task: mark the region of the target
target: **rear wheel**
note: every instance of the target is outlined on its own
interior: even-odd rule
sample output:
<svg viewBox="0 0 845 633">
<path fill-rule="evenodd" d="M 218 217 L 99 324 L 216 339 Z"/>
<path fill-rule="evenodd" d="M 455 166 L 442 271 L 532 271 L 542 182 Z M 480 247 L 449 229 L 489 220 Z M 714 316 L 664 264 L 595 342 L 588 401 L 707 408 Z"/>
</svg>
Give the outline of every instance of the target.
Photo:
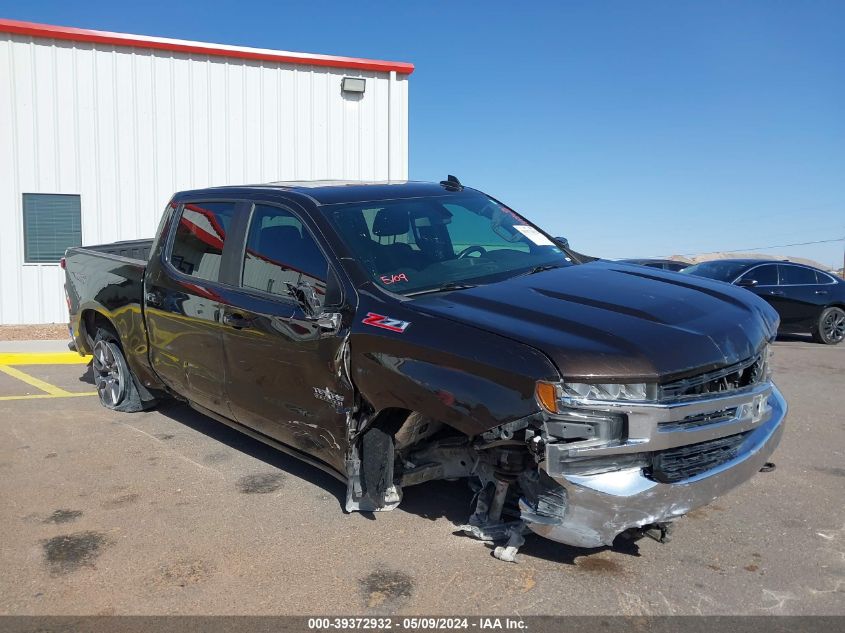
<svg viewBox="0 0 845 633">
<path fill-rule="evenodd" d="M 92 365 L 96 387 L 101 404 L 105 407 L 114 410 L 124 412 L 135 412 L 143 410 L 144 406 L 133 377 L 114 333 L 107 329 L 101 327 L 97 332 L 93 348 L 93 360 Z"/>
<path fill-rule="evenodd" d="M 845 337 L 845 310 L 838 307 L 829 307 L 822 311 L 819 317 L 817 324 L 812 333 L 815 341 L 819 343 L 834 345 L 842 342 Z"/>
</svg>

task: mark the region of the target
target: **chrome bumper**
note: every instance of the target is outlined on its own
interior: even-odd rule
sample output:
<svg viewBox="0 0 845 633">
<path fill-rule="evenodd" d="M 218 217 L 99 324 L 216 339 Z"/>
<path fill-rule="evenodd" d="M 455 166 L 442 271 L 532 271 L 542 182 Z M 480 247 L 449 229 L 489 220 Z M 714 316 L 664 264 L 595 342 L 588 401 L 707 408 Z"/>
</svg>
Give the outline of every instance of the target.
<svg viewBox="0 0 845 633">
<path fill-rule="evenodd" d="M 711 501 L 749 479 L 763 466 L 780 442 L 787 410 L 786 402 L 777 388 L 770 382 L 748 392 L 669 406 L 631 407 L 626 412 L 634 436 L 621 446 L 593 451 L 575 451 L 575 455 L 609 456 L 658 451 L 747 432 L 734 457 L 704 472 L 677 483 L 662 483 L 646 476 L 643 468 L 638 467 L 592 475 L 570 475 L 559 472 L 560 454 L 567 449 L 565 444 L 550 444 L 547 448 L 547 457 L 540 467 L 561 487 L 553 492 L 564 499 L 563 512 L 557 516 L 539 512 L 524 500 L 519 501 L 522 518 L 533 532 L 552 540 L 579 547 L 598 547 L 611 544 L 616 536 L 627 529 L 671 521 Z M 704 412 L 722 411 L 736 407 L 734 418 L 685 429 L 672 421 L 681 421 Z"/>
</svg>

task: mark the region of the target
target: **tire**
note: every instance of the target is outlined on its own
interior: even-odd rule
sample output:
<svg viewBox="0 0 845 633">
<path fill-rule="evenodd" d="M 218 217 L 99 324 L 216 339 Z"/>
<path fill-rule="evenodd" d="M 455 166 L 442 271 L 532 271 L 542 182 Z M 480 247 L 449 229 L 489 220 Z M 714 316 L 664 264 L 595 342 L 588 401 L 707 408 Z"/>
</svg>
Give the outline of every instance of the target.
<svg viewBox="0 0 845 633">
<path fill-rule="evenodd" d="M 92 368 L 100 403 L 105 407 L 112 410 L 123 412 L 136 412 L 144 410 L 145 406 L 123 353 L 116 335 L 109 329 L 100 327 L 94 340 Z"/>
<path fill-rule="evenodd" d="M 393 484 L 394 458 L 394 445 L 392 435 L 381 428 L 375 427 L 363 433 L 361 449 L 362 468 L 361 477 L 363 494 L 369 498 L 377 508 L 385 508 L 385 495 L 389 487 Z"/>
<path fill-rule="evenodd" d="M 845 338 L 845 310 L 839 307 L 830 307 L 823 310 L 820 315 L 816 325 L 812 332 L 813 340 L 819 343 L 831 345 L 835 345 L 841 343 Z"/>
</svg>

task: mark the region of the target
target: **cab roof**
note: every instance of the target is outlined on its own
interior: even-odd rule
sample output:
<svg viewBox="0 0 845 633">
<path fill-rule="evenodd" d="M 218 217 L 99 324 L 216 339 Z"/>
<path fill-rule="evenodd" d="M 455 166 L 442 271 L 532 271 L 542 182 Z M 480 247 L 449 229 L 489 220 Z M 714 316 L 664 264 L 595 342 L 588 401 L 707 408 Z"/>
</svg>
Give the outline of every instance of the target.
<svg viewBox="0 0 845 633">
<path fill-rule="evenodd" d="M 371 182 L 340 180 L 315 180 L 311 181 L 287 181 L 238 186 L 228 186 L 182 192 L 178 195 L 189 195 L 193 196 L 207 192 L 218 197 L 222 193 L 234 195 L 242 195 L 248 192 L 272 190 L 299 194 L 307 197 L 316 204 L 321 205 L 341 204 L 382 200 L 455 195 L 456 191 L 438 183 L 417 181 L 383 181 Z"/>
</svg>

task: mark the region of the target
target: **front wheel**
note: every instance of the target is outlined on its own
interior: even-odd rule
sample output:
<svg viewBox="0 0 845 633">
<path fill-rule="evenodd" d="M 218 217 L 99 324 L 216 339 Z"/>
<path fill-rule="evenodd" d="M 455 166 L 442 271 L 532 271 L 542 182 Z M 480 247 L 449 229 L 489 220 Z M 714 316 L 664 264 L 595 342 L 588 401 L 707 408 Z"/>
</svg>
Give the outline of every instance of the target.
<svg viewBox="0 0 845 633">
<path fill-rule="evenodd" d="M 819 343 L 834 345 L 842 342 L 845 337 L 845 310 L 838 307 L 829 307 L 822 311 L 819 317 L 817 324 L 812 333 L 815 341 Z"/>
<path fill-rule="evenodd" d="M 122 351 L 115 336 L 107 330 L 101 328 L 97 333 L 93 349 L 93 360 L 92 365 L 97 392 L 101 403 L 104 407 L 121 412 L 133 412 L 142 411 L 144 407 L 140 395 Z"/>
</svg>

